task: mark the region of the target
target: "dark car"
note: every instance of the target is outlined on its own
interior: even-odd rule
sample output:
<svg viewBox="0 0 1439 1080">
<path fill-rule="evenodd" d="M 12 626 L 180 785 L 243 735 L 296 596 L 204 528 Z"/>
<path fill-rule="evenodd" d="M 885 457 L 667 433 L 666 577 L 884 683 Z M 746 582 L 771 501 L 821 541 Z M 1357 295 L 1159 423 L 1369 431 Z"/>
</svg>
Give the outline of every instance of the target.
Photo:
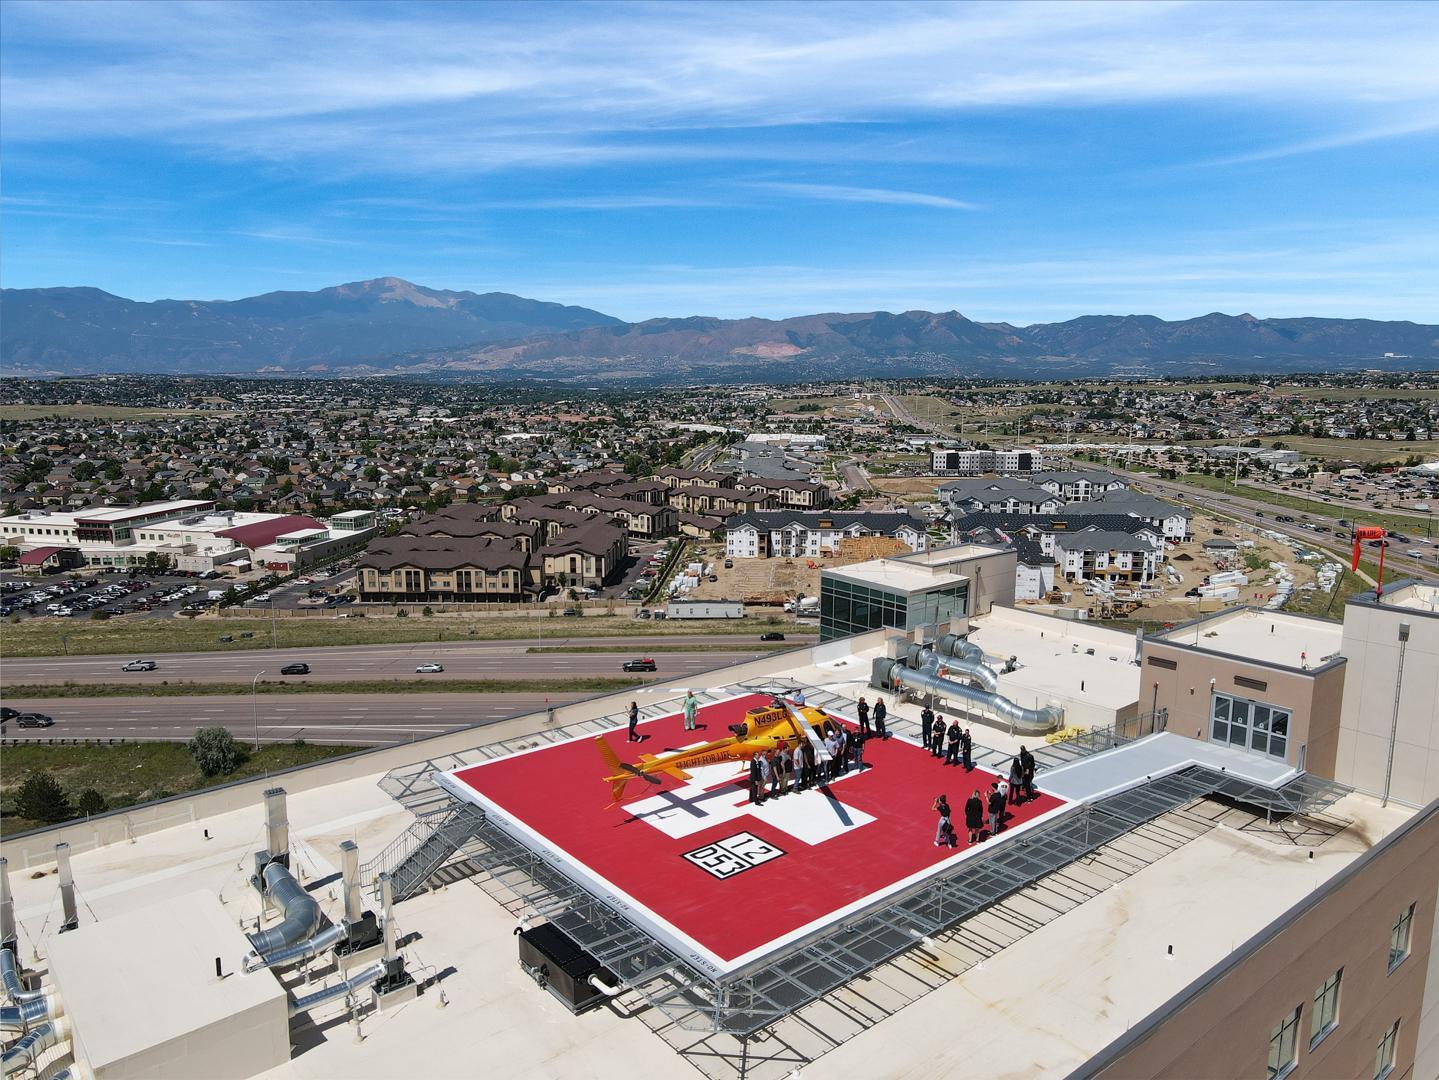
<svg viewBox="0 0 1439 1080">
<path fill-rule="evenodd" d="M 21 715 L 20 711 L 11 707 L 0 707 L 0 721 L 6 722 L 15 719 Z"/>
<path fill-rule="evenodd" d="M 625 672 L 653 672 L 657 671 L 657 665 L 655 660 L 651 658 L 642 658 L 624 662 L 621 669 Z"/>
<path fill-rule="evenodd" d="M 567 617 L 578 617 L 582 616 L 581 610 L 577 608 L 565 608 L 562 614 Z"/>
<path fill-rule="evenodd" d="M 781 641 L 785 641 L 785 634 L 781 632 L 766 632 L 759 637 L 762 642 Z"/>
<path fill-rule="evenodd" d="M 18 727 L 25 728 L 35 728 L 53 726 L 55 722 L 49 715 L 34 712 L 27 712 L 19 715 L 15 721 Z"/>
<path fill-rule="evenodd" d="M 282 675 L 305 675 L 311 673 L 311 668 L 307 663 L 301 662 L 298 662 L 285 665 L 279 670 Z"/>
</svg>

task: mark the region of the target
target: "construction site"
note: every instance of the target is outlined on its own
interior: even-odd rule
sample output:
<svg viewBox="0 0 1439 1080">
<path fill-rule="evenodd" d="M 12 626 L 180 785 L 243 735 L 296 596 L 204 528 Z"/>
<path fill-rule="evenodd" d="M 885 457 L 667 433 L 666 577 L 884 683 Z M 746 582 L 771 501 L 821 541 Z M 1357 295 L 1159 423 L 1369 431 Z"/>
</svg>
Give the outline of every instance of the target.
<svg viewBox="0 0 1439 1080">
<path fill-rule="evenodd" d="M 698 547 L 696 556 L 711 565 L 713 580 L 703 579 L 686 596 L 698 600 L 731 600 L 758 607 L 780 607 L 801 597 L 816 597 L 820 593 L 820 571 L 893 555 L 903 555 L 911 550 L 901 541 L 884 536 L 866 536 L 841 540 L 836 551 L 807 558 L 726 559 L 723 545 L 712 544 Z"/>
</svg>

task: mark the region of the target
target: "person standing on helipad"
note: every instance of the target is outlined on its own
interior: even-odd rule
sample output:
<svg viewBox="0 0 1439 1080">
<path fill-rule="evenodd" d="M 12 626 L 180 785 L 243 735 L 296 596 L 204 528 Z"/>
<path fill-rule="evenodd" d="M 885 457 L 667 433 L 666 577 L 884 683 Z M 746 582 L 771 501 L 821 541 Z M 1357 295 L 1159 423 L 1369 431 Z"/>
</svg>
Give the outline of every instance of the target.
<svg viewBox="0 0 1439 1080">
<path fill-rule="evenodd" d="M 691 688 L 687 693 L 683 703 L 684 717 L 684 730 L 689 731 L 696 730 L 696 718 L 698 703 L 695 693 Z"/>
</svg>

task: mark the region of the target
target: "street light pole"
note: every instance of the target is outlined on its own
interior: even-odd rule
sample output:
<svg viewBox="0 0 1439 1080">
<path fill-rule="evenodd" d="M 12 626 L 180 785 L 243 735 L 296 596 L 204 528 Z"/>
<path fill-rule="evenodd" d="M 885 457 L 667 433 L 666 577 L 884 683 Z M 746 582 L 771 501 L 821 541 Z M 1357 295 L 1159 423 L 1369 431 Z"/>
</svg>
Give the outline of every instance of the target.
<svg viewBox="0 0 1439 1080">
<path fill-rule="evenodd" d="M 263 669 L 256 672 L 252 680 L 252 720 L 254 731 L 254 747 L 258 751 L 260 747 L 256 690 L 259 677 L 265 673 Z"/>
</svg>

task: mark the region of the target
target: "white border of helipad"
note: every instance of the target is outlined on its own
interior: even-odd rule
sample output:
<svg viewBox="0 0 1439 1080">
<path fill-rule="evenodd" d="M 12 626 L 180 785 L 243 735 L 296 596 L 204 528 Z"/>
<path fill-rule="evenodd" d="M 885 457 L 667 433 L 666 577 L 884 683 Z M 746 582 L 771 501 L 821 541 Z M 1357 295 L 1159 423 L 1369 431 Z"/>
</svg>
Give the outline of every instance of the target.
<svg viewBox="0 0 1439 1080">
<path fill-rule="evenodd" d="M 500 820 L 507 833 L 697 969 L 713 978 L 733 977 L 752 967 L 759 965 L 852 916 L 873 907 L 941 873 L 950 872 L 963 861 L 995 851 L 995 843 L 976 844 L 818 918 L 728 961 L 717 955 L 506 810 L 459 779 L 456 774 L 520 756 L 540 752 L 581 739 L 594 739 L 595 731 L 587 731 L 496 758 L 435 773 L 435 783 L 458 800 L 477 806 Z M 1057 807 L 1004 831 L 1003 838 L 1013 837 L 1078 809 L 1081 803 L 1066 800 Z M 756 691 L 746 690 L 705 702 L 710 705 L 753 695 Z M 828 707 L 823 711 L 857 725 L 855 717 Z M 919 748 L 917 741 L 895 733 L 892 737 Z M 663 719 L 680 715 L 680 709 L 647 719 Z M 622 730 L 622 724 L 609 730 Z"/>
</svg>

